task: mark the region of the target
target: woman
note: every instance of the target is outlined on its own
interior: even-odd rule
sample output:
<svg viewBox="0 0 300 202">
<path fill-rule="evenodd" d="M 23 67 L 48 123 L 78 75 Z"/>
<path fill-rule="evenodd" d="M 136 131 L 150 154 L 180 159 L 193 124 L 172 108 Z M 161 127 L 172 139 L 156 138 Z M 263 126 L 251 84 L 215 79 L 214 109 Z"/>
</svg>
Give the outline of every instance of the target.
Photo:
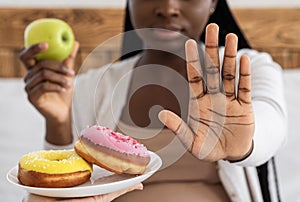
<svg viewBox="0 0 300 202">
<path fill-rule="evenodd" d="M 43 43 L 25 50 L 21 55 L 22 60 L 29 70 L 25 78 L 27 91 L 30 101 L 46 117 L 46 146 L 65 145 L 72 143 L 74 134 L 88 124 L 99 123 L 129 135 L 134 134 L 151 134 L 156 131 L 155 137 L 146 139 L 140 137 L 150 150 L 156 151 L 163 157 L 164 167 L 146 182 L 142 192 L 133 192 L 119 197 L 117 201 L 153 200 L 170 201 L 243 201 L 261 201 L 270 199 L 267 191 L 262 194 L 255 167 L 263 164 L 273 156 L 283 142 L 285 134 L 285 111 L 280 68 L 266 53 L 259 53 L 250 49 L 231 16 L 226 1 L 208 0 L 193 0 L 189 1 L 171 0 L 128 0 L 127 21 L 125 31 L 135 28 L 137 35 L 125 34 L 122 61 L 80 76 L 76 81 L 73 103 L 73 133 L 71 123 L 71 98 L 73 90 L 72 83 L 73 72 L 62 65 L 49 61 L 36 62 L 33 58 L 35 54 L 46 49 L 47 45 Z M 170 147 L 174 134 L 184 144 L 182 148 L 177 144 L 166 152 Z M 77 48 L 63 64 L 68 67 L 72 67 Z M 218 44 L 219 30 L 217 24 L 209 24 L 205 30 L 206 25 L 211 22 L 220 24 L 220 44 Z M 149 86 L 143 81 L 149 78 L 154 78 Z M 224 55 L 223 63 L 219 61 L 219 54 Z M 200 39 L 206 36 L 205 47 Z M 239 44 L 235 35 L 228 32 L 235 32 L 239 38 Z M 235 79 L 237 69 L 239 69 L 238 79 Z M 118 91 L 118 99 L 112 99 Z M 181 77 L 185 79 L 178 84 Z M 194 41 L 200 43 L 199 48 Z"/>
</svg>

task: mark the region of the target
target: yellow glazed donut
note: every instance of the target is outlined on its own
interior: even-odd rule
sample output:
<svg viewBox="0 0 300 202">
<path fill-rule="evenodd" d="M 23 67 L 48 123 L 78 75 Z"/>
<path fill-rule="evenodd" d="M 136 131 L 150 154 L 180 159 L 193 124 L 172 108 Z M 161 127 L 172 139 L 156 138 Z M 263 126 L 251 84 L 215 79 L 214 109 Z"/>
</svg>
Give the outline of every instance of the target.
<svg viewBox="0 0 300 202">
<path fill-rule="evenodd" d="M 23 156 L 19 161 L 18 176 L 20 183 L 29 186 L 54 188 L 75 186 L 81 184 L 85 182 L 90 178 L 92 170 L 92 166 L 78 155 L 74 150 L 45 150 L 41 151 L 33 152 Z"/>
</svg>

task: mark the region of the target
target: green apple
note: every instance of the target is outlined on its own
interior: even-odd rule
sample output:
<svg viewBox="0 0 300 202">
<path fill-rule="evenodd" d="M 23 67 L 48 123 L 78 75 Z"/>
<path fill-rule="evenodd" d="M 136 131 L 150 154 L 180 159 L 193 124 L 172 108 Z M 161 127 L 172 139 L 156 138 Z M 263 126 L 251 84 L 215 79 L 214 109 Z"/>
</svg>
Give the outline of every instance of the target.
<svg viewBox="0 0 300 202">
<path fill-rule="evenodd" d="M 37 43 L 46 42 L 48 43 L 48 48 L 46 51 L 39 54 L 36 57 L 37 60 L 44 60 L 42 59 L 52 60 L 60 62 L 67 58 L 73 50 L 74 44 L 74 34 L 71 27 L 65 22 L 59 19 L 53 18 L 43 18 L 34 21 L 29 24 L 25 29 L 24 36 L 25 48 Z"/>
</svg>

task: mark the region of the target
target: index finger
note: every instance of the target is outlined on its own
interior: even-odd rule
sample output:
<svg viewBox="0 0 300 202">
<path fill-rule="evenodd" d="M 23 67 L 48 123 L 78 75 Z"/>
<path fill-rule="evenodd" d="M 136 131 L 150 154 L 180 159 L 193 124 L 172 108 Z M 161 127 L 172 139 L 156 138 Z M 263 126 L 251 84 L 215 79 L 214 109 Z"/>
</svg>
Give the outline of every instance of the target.
<svg viewBox="0 0 300 202">
<path fill-rule="evenodd" d="M 42 43 L 40 43 L 32 45 L 27 48 L 23 49 L 19 55 L 19 57 L 20 59 L 27 69 L 29 69 L 35 65 L 36 63 L 35 56 L 40 53 L 48 49 L 48 44 L 44 42 Z"/>
<path fill-rule="evenodd" d="M 191 99 L 195 100 L 199 99 L 204 96 L 204 90 L 203 75 L 201 70 L 201 66 L 196 41 L 192 40 L 188 40 L 185 45 L 186 50 L 187 70 L 188 81 L 190 86 Z"/>
</svg>

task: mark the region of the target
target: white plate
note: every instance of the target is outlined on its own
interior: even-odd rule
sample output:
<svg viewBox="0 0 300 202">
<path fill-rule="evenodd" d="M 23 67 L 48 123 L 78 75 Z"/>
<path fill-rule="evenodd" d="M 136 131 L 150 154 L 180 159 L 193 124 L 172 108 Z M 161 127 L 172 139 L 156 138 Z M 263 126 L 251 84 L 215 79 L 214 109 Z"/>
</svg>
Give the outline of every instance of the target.
<svg viewBox="0 0 300 202">
<path fill-rule="evenodd" d="M 17 166 L 11 169 L 7 174 L 7 180 L 13 184 L 22 188 L 23 188 L 30 193 L 44 196 L 55 197 L 62 197 L 66 198 L 79 197 L 85 197 L 114 192 L 134 185 L 145 180 L 155 173 L 162 165 L 162 159 L 156 154 L 150 151 L 151 160 L 147 166 L 145 171 L 142 175 L 134 176 L 133 175 L 117 174 L 110 172 L 97 166 L 94 166 L 94 170 L 91 177 L 89 181 L 81 185 L 73 187 L 67 188 L 42 188 L 27 186 L 20 184 L 17 178 L 17 173 L 18 169 Z"/>
</svg>

